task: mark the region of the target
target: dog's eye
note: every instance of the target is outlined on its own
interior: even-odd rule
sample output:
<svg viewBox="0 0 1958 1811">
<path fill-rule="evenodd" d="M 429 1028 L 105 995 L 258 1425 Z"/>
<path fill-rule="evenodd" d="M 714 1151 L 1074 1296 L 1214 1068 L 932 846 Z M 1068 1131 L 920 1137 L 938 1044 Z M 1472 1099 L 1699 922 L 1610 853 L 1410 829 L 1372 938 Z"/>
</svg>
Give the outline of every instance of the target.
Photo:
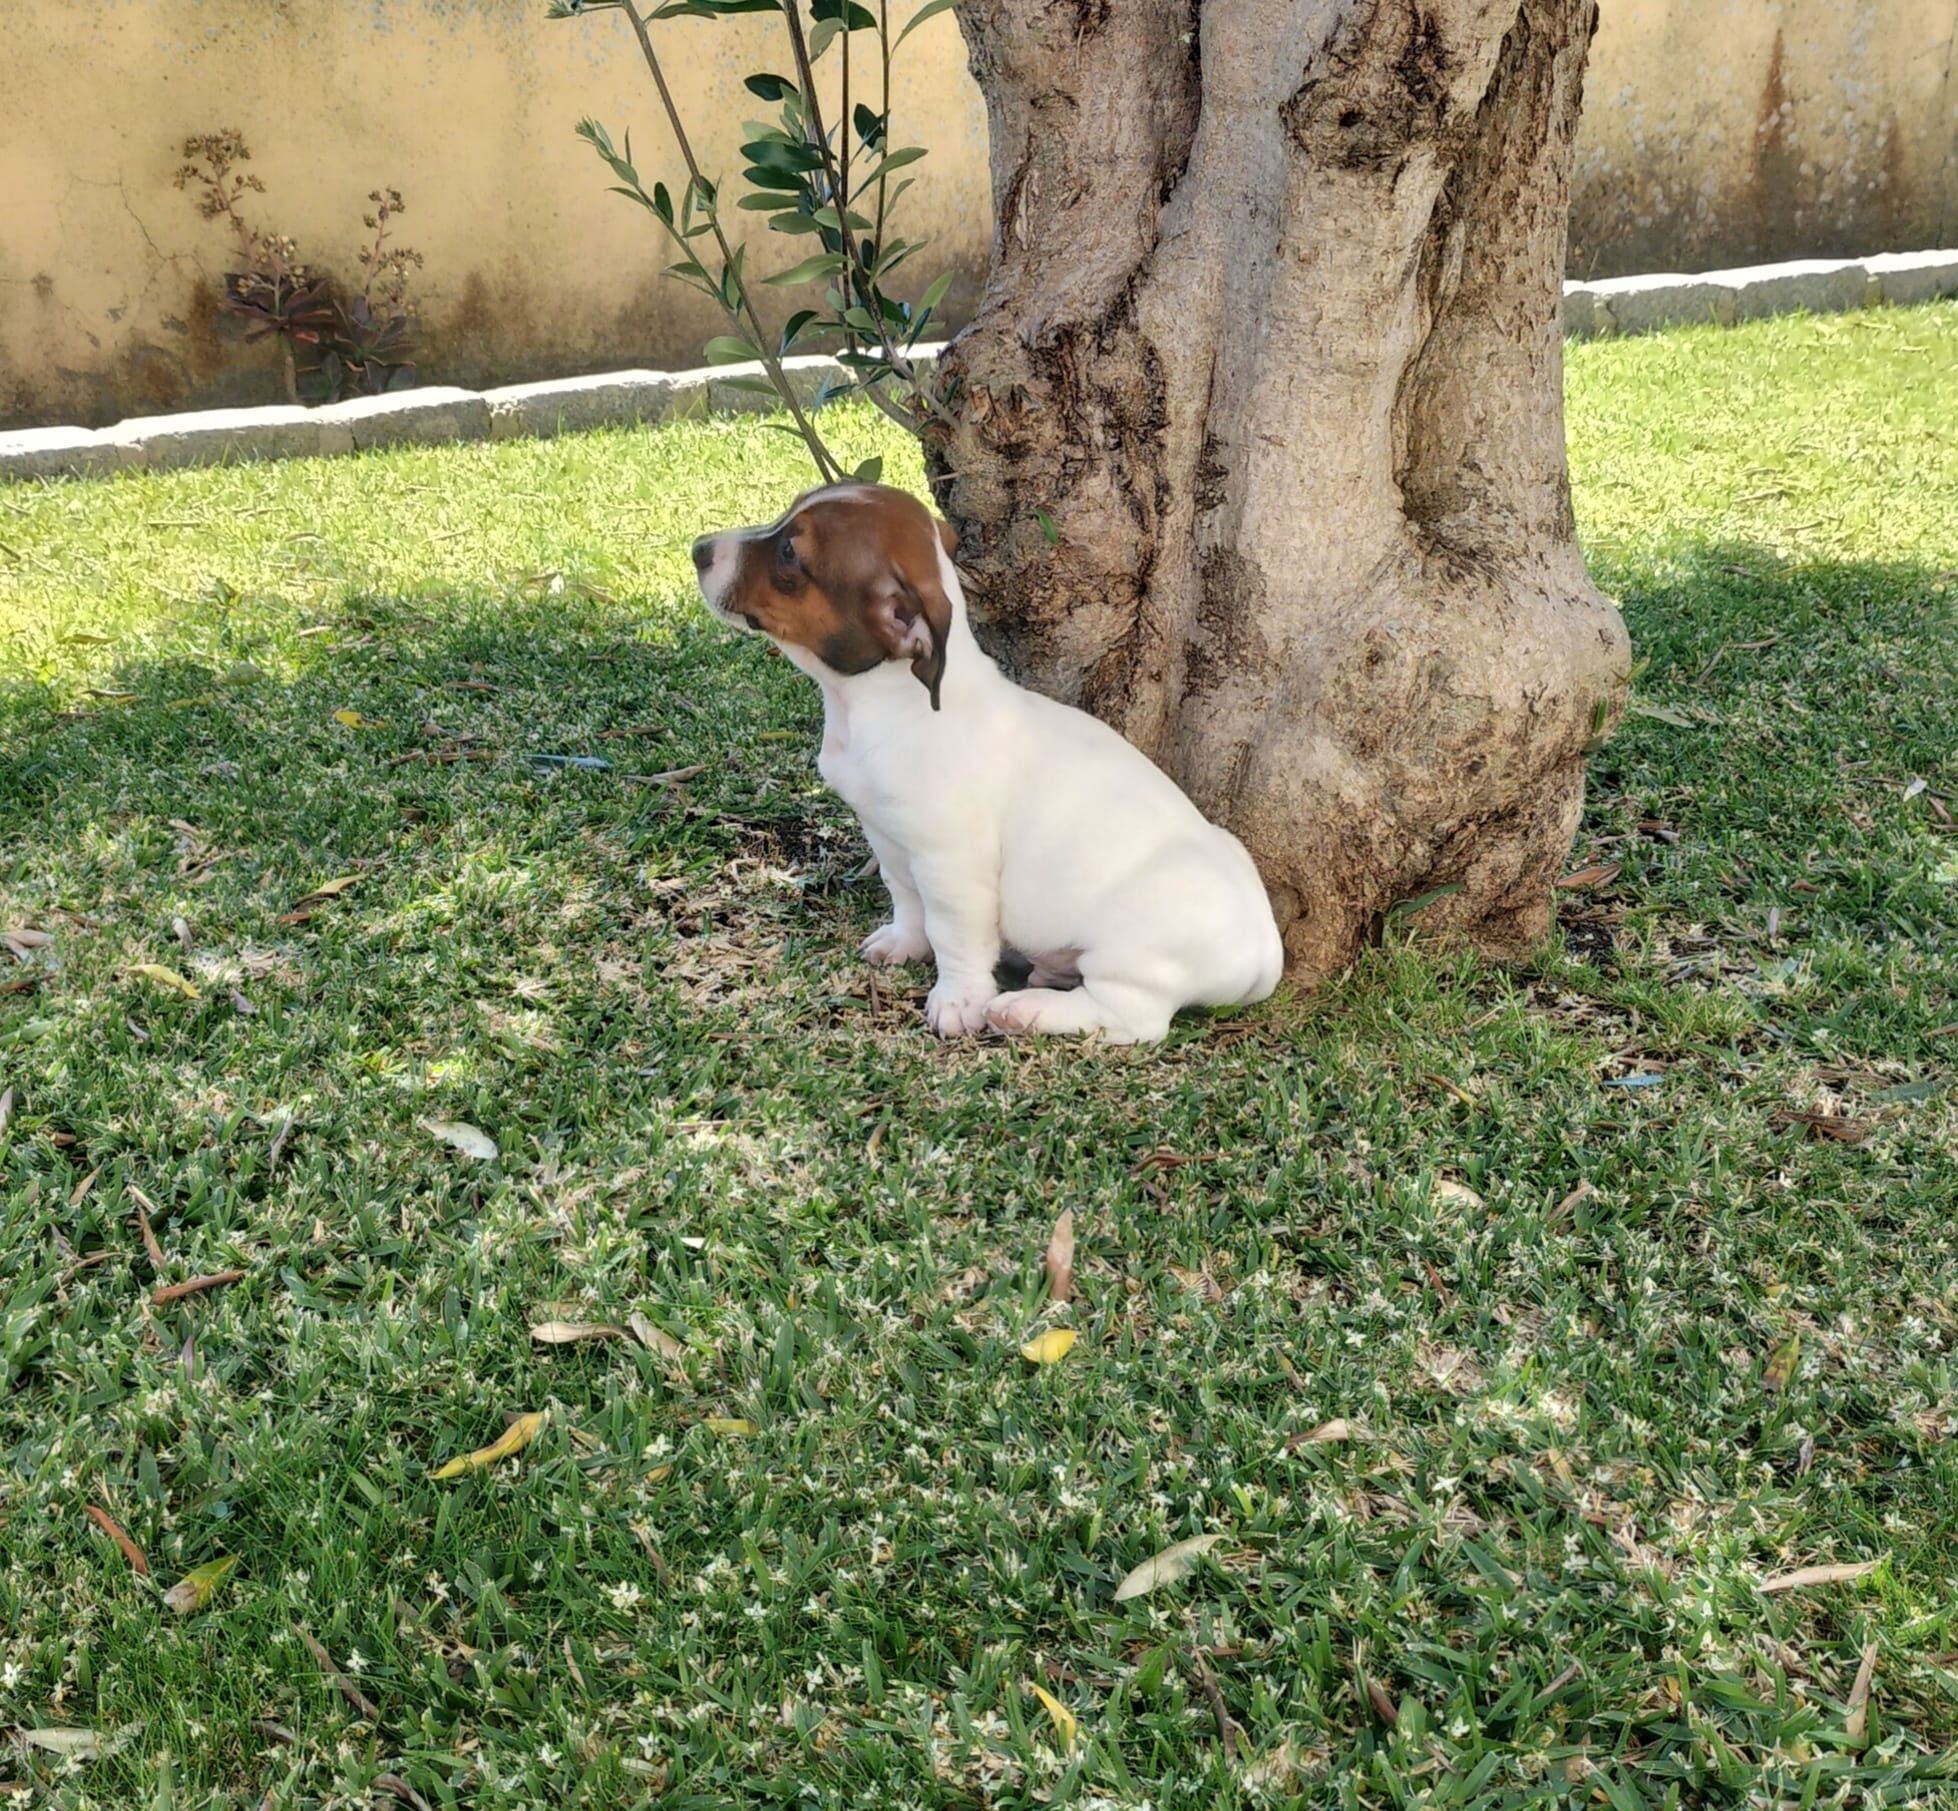
<svg viewBox="0 0 1958 1811">
<path fill-rule="evenodd" d="M 792 538 L 785 533 L 778 537 L 775 547 L 775 557 L 777 565 L 785 571 L 794 570 L 798 564 L 798 557 Z"/>
</svg>

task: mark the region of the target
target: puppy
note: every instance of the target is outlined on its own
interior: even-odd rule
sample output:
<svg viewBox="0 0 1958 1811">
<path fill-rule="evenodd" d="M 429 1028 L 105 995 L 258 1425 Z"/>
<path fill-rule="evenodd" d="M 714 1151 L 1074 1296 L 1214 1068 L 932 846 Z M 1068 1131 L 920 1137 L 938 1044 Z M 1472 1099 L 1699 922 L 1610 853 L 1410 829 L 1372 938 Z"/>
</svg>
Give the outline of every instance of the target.
<svg viewBox="0 0 1958 1811">
<path fill-rule="evenodd" d="M 1112 1043 L 1161 1040 L 1178 1008 L 1256 1002 L 1275 988 L 1284 950 L 1262 882 L 1241 843 L 1208 821 L 1162 771 L 1098 719 L 1013 684 L 975 642 L 953 560 L 955 533 L 907 493 L 848 482 L 807 492 L 775 523 L 702 537 L 692 547 L 702 595 L 718 619 L 763 634 L 821 687 L 826 716 L 818 771 L 859 816 L 890 893 L 893 916 L 861 946 L 872 963 L 894 965 L 934 957 L 938 973 L 924 1010 L 931 1029 L 946 1038 L 984 1031 L 1095 1034 Z M 1030 986 L 1001 993 L 994 974 L 1005 948 L 1031 961 Z"/>
</svg>

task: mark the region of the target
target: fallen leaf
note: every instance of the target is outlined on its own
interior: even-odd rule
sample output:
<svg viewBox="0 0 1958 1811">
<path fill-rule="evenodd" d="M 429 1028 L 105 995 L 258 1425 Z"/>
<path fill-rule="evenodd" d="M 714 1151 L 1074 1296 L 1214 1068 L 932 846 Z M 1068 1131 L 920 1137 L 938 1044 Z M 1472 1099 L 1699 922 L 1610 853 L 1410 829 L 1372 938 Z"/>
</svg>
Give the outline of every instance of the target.
<svg viewBox="0 0 1958 1811">
<path fill-rule="evenodd" d="M 1370 1675 L 1362 1672 L 1360 1676 L 1363 1683 L 1367 1699 L 1376 1716 L 1389 1727 L 1398 1727 L 1398 1708 L 1393 1699 L 1383 1686 Z"/>
<path fill-rule="evenodd" d="M 4 1134 L 7 1125 L 11 1117 L 15 1098 L 14 1090 L 10 1087 L 0 1094 L 0 1134 Z"/>
<path fill-rule="evenodd" d="M 1845 1115 L 1803 1110 L 1785 1110 L 1774 1115 L 1772 1123 L 1787 1126 L 1800 1125 L 1811 1139 L 1849 1144 L 1861 1143 L 1872 1129 L 1868 1123 Z"/>
<path fill-rule="evenodd" d="M 28 1729 L 21 1732 L 22 1740 L 30 1745 L 64 1757 L 80 1760 L 94 1759 L 102 1753 L 103 1743 L 99 1733 L 90 1729 L 49 1727 Z"/>
<path fill-rule="evenodd" d="M 1038 1366 L 1052 1365 L 1064 1358 L 1074 1345 L 1078 1336 L 1075 1330 L 1067 1328 L 1056 1328 L 1045 1331 L 1020 1347 L 1021 1356 L 1029 1362 Z"/>
<path fill-rule="evenodd" d="M 357 1685 L 338 1668 L 327 1649 L 304 1628 L 298 1628 L 297 1632 L 330 1683 L 341 1693 L 363 1718 L 370 1722 L 377 1722 L 381 1719 L 378 1707 L 360 1691 Z"/>
<path fill-rule="evenodd" d="M 194 947 L 193 936 L 186 920 L 181 916 L 173 916 L 170 928 L 187 955 L 193 953 Z"/>
<path fill-rule="evenodd" d="M 1643 700 L 1633 700 L 1628 707 L 1631 712 L 1657 720 L 1677 728 L 1690 729 L 1697 726 L 1694 720 L 1675 708 Z"/>
<path fill-rule="evenodd" d="M 1355 1437 L 1350 1423 L 1345 1418 L 1336 1418 L 1322 1423 L 1312 1429 L 1292 1435 L 1285 1443 L 1285 1450 L 1291 1452 L 1312 1444 L 1331 1444 L 1345 1442 Z"/>
<path fill-rule="evenodd" d="M 1484 1197 L 1471 1187 L 1459 1181 L 1447 1178 L 1437 1178 L 1433 1185 L 1432 1192 L 1435 1199 L 1450 1202 L 1467 1207 L 1480 1209 L 1487 1206 Z"/>
<path fill-rule="evenodd" d="M 1597 1192 L 1593 1184 L 1585 1178 L 1551 1209 L 1546 1221 L 1548 1225 L 1557 1225 L 1571 1213 L 1581 1202 L 1594 1196 Z"/>
<path fill-rule="evenodd" d="M 335 721 L 347 727 L 357 729 L 370 729 L 384 727 L 384 721 L 366 717 L 356 709 L 344 708 L 334 711 L 333 716 Z"/>
<path fill-rule="evenodd" d="M 1151 1593 L 1161 1586 L 1179 1581 L 1192 1571 L 1201 1557 L 1224 1538 L 1223 1534 L 1213 1533 L 1190 1538 L 1171 1545 L 1131 1570 L 1116 1587 L 1112 1600 L 1118 1603 Z"/>
<path fill-rule="evenodd" d="M 85 1512 L 120 1548 L 132 1568 L 139 1576 L 150 1576 L 150 1567 L 144 1552 L 108 1513 L 97 1505 L 88 1504 Z"/>
<path fill-rule="evenodd" d="M 313 891 L 294 902 L 293 910 L 298 910 L 325 902 L 338 897 L 357 884 L 362 877 L 358 874 L 347 874 L 326 881 Z"/>
<path fill-rule="evenodd" d="M 1621 863 L 1603 863 L 1589 866 L 1561 877 L 1554 884 L 1558 890 L 1589 890 L 1605 885 L 1617 878 L 1621 871 Z"/>
<path fill-rule="evenodd" d="M 493 1465 L 520 1452 L 531 1443 L 548 1418 L 548 1411 L 536 1411 L 521 1415 L 512 1422 L 501 1437 L 489 1445 L 453 1459 L 434 1469 L 430 1475 L 433 1479 L 442 1480 L 464 1475 Z"/>
<path fill-rule="evenodd" d="M 705 764 L 694 764 L 678 768 L 650 774 L 628 774 L 621 777 L 628 783 L 661 786 L 675 786 L 707 770 Z"/>
<path fill-rule="evenodd" d="M 1781 1343 L 1770 1356 L 1763 1370 L 1762 1387 L 1767 1393 L 1776 1394 L 1784 1392 L 1794 1378 L 1801 1354 L 1801 1336 L 1798 1332 Z"/>
<path fill-rule="evenodd" d="M 737 1417 L 706 1417 L 702 1424 L 711 1432 L 723 1437 L 743 1438 L 752 1437 L 759 1432 L 758 1425 L 750 1419 Z"/>
<path fill-rule="evenodd" d="M 1075 1242 L 1072 1209 L 1063 1211 L 1054 1224 L 1044 1255 L 1044 1263 L 1048 1284 L 1049 1300 L 1058 1303 L 1068 1302 L 1072 1297 Z"/>
<path fill-rule="evenodd" d="M 1846 1704 L 1845 1735 L 1849 1742 L 1861 1748 L 1866 1740 L 1869 1702 L 1878 1652 L 1877 1642 L 1868 1641 L 1864 1647 L 1859 1668 Z"/>
<path fill-rule="evenodd" d="M 398 1774 L 382 1773 L 375 1776 L 371 1784 L 375 1790 L 384 1790 L 390 1793 L 401 1803 L 408 1805 L 411 1811 L 430 1811 L 429 1802 Z M 580 1680 L 581 1690 L 584 1683 Z"/>
<path fill-rule="evenodd" d="M 636 1311 L 628 1317 L 628 1325 L 633 1335 L 643 1347 L 670 1361 L 679 1361 L 685 1359 L 688 1350 L 684 1343 L 655 1326 L 646 1316 Z"/>
<path fill-rule="evenodd" d="M 1760 1581 L 1758 1588 L 1763 1594 L 1774 1594 L 1791 1590 L 1857 1580 L 1875 1572 L 1881 1564 L 1881 1559 L 1854 1563 L 1811 1565 L 1771 1575 Z"/>
<path fill-rule="evenodd" d="M 155 1206 L 140 1188 L 130 1183 L 126 1189 L 134 1204 L 137 1221 L 146 1253 L 154 1270 L 159 1273 L 165 1268 L 165 1258 L 152 1226 L 150 1218 Z"/>
<path fill-rule="evenodd" d="M 596 1339 L 622 1338 L 626 1336 L 625 1329 L 610 1324 L 560 1321 L 546 1321 L 531 1325 L 530 1338 L 539 1343 L 549 1345 L 568 1345 Z"/>
<path fill-rule="evenodd" d="M 243 1279 L 247 1273 L 240 1268 L 206 1275 L 156 1289 L 151 1295 L 152 1305 L 162 1306 L 183 1298 L 217 1288 L 227 1286 Z"/>
<path fill-rule="evenodd" d="M 420 1121 L 425 1130 L 470 1158 L 482 1161 L 494 1160 L 499 1154 L 498 1147 L 493 1139 L 479 1128 L 467 1122 L 434 1120 Z"/>
<path fill-rule="evenodd" d="M 135 965 L 129 972 L 133 975 L 142 977 L 192 1000 L 200 998 L 199 990 L 190 982 L 174 971 L 160 964 L 146 963 Z"/>
<path fill-rule="evenodd" d="M 1883 1089 L 1872 1097 L 1874 1103 L 1883 1104 L 1923 1101 L 1934 1098 L 1944 1092 L 1950 1083 L 1944 1078 L 1930 1077 L 1914 1082 L 1899 1084 Z"/>
<path fill-rule="evenodd" d="M 1073 1712 L 1055 1696 L 1037 1683 L 1027 1681 L 1025 1688 L 1039 1700 L 1059 1737 L 1062 1751 L 1070 1750 L 1074 1744 L 1078 1730 L 1078 1721 Z"/>
<path fill-rule="evenodd" d="M 0 941 L 17 959 L 26 960 L 33 951 L 46 947 L 53 941 L 51 934 L 42 930 L 25 927 L 14 927 L 0 933 Z"/>
<path fill-rule="evenodd" d="M 180 1615 L 188 1615 L 206 1606 L 217 1588 L 238 1564 L 236 1556 L 227 1555 L 206 1563 L 194 1569 L 163 1595 L 165 1604 Z"/>
</svg>

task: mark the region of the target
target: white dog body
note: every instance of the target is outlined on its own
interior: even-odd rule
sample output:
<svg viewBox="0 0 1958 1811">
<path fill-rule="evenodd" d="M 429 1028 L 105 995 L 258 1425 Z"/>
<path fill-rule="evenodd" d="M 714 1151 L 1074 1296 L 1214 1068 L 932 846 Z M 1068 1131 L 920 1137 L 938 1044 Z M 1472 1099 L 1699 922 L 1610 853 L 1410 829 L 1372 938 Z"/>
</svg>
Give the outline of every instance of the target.
<svg viewBox="0 0 1958 1811">
<path fill-rule="evenodd" d="M 813 648 L 780 633 L 771 638 L 821 686 L 826 719 L 818 771 L 861 819 L 893 901 L 892 919 L 863 943 L 866 958 L 890 965 L 935 956 L 938 972 L 925 1012 L 941 1037 L 984 1030 L 1096 1033 L 1112 1043 L 1161 1039 L 1178 1008 L 1253 1002 L 1271 993 L 1283 969 L 1283 947 L 1256 867 L 1235 837 L 1206 821 L 1170 778 L 1097 718 L 1015 685 L 979 647 L 969 627 L 960 580 L 939 535 L 932 538 L 938 606 L 897 627 L 894 655 L 856 672 L 840 671 Z M 735 566 L 721 535 L 697 548 L 704 596 L 725 617 Z M 1030 986 L 1002 994 L 994 976 L 1004 948 L 1033 963 Z M 930 697 L 902 656 L 936 656 Z M 861 487 L 860 495 L 880 513 L 902 494 Z M 815 496 L 847 502 L 848 489 Z"/>
</svg>

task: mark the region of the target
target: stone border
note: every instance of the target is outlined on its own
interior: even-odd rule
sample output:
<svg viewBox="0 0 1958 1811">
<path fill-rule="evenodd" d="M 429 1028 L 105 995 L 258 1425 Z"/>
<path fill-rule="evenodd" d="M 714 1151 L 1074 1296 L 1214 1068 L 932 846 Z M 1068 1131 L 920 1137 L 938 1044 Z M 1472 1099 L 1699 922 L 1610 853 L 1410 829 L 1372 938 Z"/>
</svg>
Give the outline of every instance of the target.
<svg viewBox="0 0 1958 1811">
<path fill-rule="evenodd" d="M 735 382 L 764 375 L 758 363 L 675 372 L 636 370 L 515 385 L 482 393 L 436 386 L 309 409 L 289 406 L 216 410 L 132 418 L 100 431 L 64 426 L 0 431 L 0 481 L 99 475 L 130 469 L 166 469 L 231 461 L 334 455 L 402 446 L 549 436 L 599 427 L 768 410 L 773 400 Z M 1564 285 L 1563 326 L 1567 336 L 1581 338 L 1644 333 L 1679 325 L 1733 323 L 1799 310 L 1822 314 L 1883 304 L 1905 305 L 1958 295 L 1958 249 L 1872 256 L 1858 261 L 1811 260 L 1695 274 L 1659 274 Z M 803 400 L 812 400 L 827 380 L 848 374 L 828 357 L 797 357 L 782 361 Z M 936 359 L 939 347 L 919 348 L 922 359 Z"/>
</svg>

